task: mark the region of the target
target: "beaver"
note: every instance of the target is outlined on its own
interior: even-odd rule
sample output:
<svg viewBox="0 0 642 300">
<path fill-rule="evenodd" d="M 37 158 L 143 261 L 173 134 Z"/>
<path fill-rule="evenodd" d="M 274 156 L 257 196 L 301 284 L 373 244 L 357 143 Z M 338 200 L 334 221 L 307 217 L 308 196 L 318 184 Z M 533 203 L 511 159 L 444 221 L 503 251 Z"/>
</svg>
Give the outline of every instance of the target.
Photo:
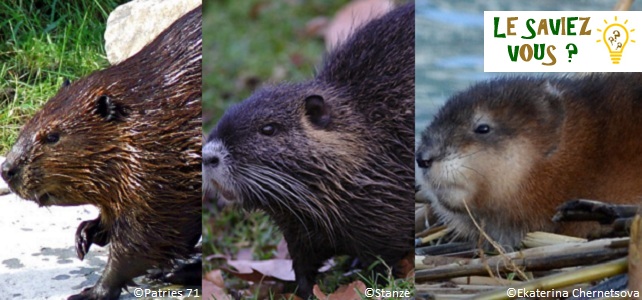
<svg viewBox="0 0 642 300">
<path fill-rule="evenodd" d="M 618 204 L 638 204 L 642 193 L 642 140 L 638 139 L 642 132 L 642 123 L 638 116 L 642 111 L 642 77 L 639 73 L 623 74 L 609 73 L 572 77 L 504 77 L 480 83 L 451 97 L 439 111 L 432 122 L 423 132 L 416 153 L 416 161 L 422 172 L 422 186 L 433 191 L 436 196 L 431 204 L 436 212 L 460 236 L 476 242 L 481 234 L 470 218 L 475 219 L 490 237 L 504 246 L 516 247 L 528 231 L 544 231 L 586 237 L 596 228 L 597 223 L 556 223 L 551 220 L 558 206 L 572 199 L 593 199 Z"/>
<path fill-rule="evenodd" d="M 201 73 L 202 65 L 201 8 L 198 7 L 180 18 L 138 53 L 124 61 L 64 86 L 24 126 L 2 166 L 2 176 L 16 194 L 41 206 L 57 205 L 62 206 L 93 204 L 101 210 L 98 219 L 81 223 L 76 234 L 78 255 L 82 259 L 92 244 L 111 245 L 106 270 L 95 285 L 68 299 L 117 299 L 125 285 L 151 267 L 170 265 L 174 259 L 186 257 L 193 253 L 201 234 L 201 199 L 202 193 L 201 162 Z"/>
<path fill-rule="evenodd" d="M 335 255 L 344 254 L 359 258 L 360 262 L 369 265 L 379 258 L 392 265 L 413 250 L 414 154 L 414 4 L 406 4 L 366 24 L 327 56 L 315 78 L 306 82 L 263 87 L 243 102 L 228 109 L 210 134 L 203 150 L 203 172 L 206 189 L 216 189 L 221 198 L 241 204 L 248 209 L 260 209 L 268 213 L 283 233 L 288 245 L 298 286 L 297 294 L 304 298 L 310 296 L 318 270 L 325 261 Z"/>
</svg>

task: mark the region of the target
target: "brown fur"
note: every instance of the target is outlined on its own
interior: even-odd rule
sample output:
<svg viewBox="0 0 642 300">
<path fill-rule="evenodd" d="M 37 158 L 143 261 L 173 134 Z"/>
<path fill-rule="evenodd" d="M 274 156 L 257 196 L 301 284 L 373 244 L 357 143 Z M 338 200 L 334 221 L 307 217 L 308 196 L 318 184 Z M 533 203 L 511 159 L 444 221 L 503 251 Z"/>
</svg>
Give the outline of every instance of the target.
<svg viewBox="0 0 642 300">
<path fill-rule="evenodd" d="M 263 210 L 270 214 L 285 236 L 292 259 L 300 296 L 307 298 L 311 293 L 319 267 L 334 255 L 346 254 L 358 257 L 366 267 L 380 256 L 390 267 L 412 250 L 413 234 L 413 213 L 414 81 L 414 5 L 406 5 L 366 25 L 327 57 L 319 73 L 313 80 L 297 84 L 286 84 L 262 89 L 240 104 L 229 109 L 217 125 L 203 149 L 205 185 L 217 190 L 221 197 L 242 203 L 246 208 Z"/>
<path fill-rule="evenodd" d="M 96 231 L 88 237 L 86 248 L 78 251 L 82 259 L 94 237 L 97 244 L 111 243 L 108 265 L 97 285 L 72 298 L 77 299 L 107 299 L 118 298 L 121 288 L 134 277 L 143 274 L 149 267 L 166 265 L 176 258 L 192 254 L 201 232 L 201 103 L 201 15 L 199 7 L 181 18 L 137 54 L 118 64 L 90 75 L 62 88 L 23 128 L 3 167 L 3 176 L 13 191 L 23 198 L 35 201 L 42 206 L 91 204 L 100 208 L 100 218 L 92 223 L 83 222 L 78 230 L 79 234 L 88 228 Z"/>
<path fill-rule="evenodd" d="M 421 143 L 417 151 L 417 161 L 423 169 L 423 187 L 433 189 L 438 199 L 432 204 L 437 213 L 459 234 L 472 240 L 478 239 L 479 235 L 464 207 L 465 201 L 474 217 L 492 238 L 507 246 L 517 246 L 526 232 L 534 231 L 548 231 L 585 237 L 596 228 L 595 224 L 555 223 L 551 220 L 558 206 L 566 201 L 579 198 L 601 200 L 613 203 L 637 203 L 642 197 L 642 122 L 639 116 L 642 112 L 642 74 L 590 74 L 575 78 L 502 78 L 479 84 L 452 97 L 440 111 L 430 126 L 423 132 Z M 486 134 L 474 133 L 480 124 L 490 124 L 491 131 Z"/>
</svg>

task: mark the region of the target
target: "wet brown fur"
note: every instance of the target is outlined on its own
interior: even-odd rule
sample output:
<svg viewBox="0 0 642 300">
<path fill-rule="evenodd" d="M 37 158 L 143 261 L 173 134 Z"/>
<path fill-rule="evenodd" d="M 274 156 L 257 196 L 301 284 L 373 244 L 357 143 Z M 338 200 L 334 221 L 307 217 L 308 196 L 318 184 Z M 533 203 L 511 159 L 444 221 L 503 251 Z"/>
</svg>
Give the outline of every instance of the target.
<svg viewBox="0 0 642 300">
<path fill-rule="evenodd" d="M 7 158 L 8 165 L 16 170 L 16 176 L 9 181 L 11 189 L 21 197 L 35 201 L 42 206 L 92 204 L 100 208 L 100 228 L 107 233 L 111 245 L 108 265 L 97 285 L 91 290 L 83 292 L 77 299 L 117 298 L 124 284 L 153 266 L 166 265 L 176 258 L 185 257 L 193 252 L 201 231 L 201 95 L 201 12 L 199 7 L 178 20 L 138 53 L 123 62 L 92 74 L 60 89 L 23 128 L 17 141 Z M 47 136 L 58 133 L 59 141 L 47 144 Z"/>
</svg>

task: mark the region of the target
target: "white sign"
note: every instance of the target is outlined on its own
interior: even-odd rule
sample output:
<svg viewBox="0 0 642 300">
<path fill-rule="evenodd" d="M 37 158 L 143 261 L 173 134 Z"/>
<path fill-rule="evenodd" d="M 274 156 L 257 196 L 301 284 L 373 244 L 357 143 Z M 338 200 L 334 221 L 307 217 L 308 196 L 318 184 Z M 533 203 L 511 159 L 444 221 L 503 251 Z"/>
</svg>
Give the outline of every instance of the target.
<svg viewBox="0 0 642 300">
<path fill-rule="evenodd" d="M 634 11 L 484 11 L 484 72 L 642 72 L 642 12 Z"/>
</svg>

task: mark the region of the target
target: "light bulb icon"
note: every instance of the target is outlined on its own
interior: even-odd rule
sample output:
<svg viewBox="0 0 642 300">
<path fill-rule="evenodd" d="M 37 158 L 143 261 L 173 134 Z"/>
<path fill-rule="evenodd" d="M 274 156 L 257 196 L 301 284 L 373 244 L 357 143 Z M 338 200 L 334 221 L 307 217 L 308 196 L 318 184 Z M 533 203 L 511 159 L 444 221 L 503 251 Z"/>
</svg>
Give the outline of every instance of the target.
<svg viewBox="0 0 642 300">
<path fill-rule="evenodd" d="M 625 22 L 621 23 L 614 23 L 610 24 L 603 30 L 597 29 L 602 32 L 602 40 L 598 40 L 597 42 L 603 41 L 607 48 L 610 54 L 612 64 L 619 64 L 622 56 L 623 51 L 629 41 L 629 33 L 635 31 L 635 29 L 628 30 L 625 25 L 629 21 L 625 19 Z M 617 22 L 617 17 L 615 17 L 615 21 Z M 604 22 L 608 24 L 608 23 L 605 19 Z M 635 40 L 631 40 L 631 42 L 635 42 Z"/>
</svg>

